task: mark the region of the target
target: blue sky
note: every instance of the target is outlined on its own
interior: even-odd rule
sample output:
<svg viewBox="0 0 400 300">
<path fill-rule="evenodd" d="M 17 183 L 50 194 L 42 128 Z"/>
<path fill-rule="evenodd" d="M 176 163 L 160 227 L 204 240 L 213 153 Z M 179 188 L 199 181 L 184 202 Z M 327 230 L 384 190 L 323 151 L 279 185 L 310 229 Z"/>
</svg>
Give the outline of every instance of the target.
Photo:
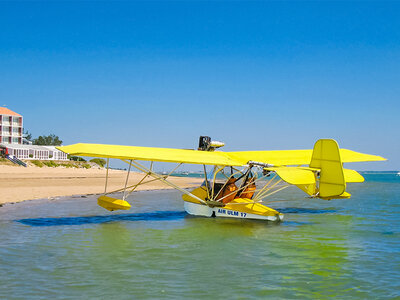
<svg viewBox="0 0 400 300">
<path fill-rule="evenodd" d="M 52 133 L 59 135 L 65 144 L 84 142 L 187 148 L 196 147 L 198 135 L 208 135 L 227 143 L 226 150 L 310 149 L 318 138 L 335 138 L 343 148 L 385 156 L 390 161 L 353 165 L 358 170 L 400 170 L 399 115 L 400 111 L 400 2 L 239 2 L 188 2 L 144 2 L 0 2 L 0 103 L 24 115 L 25 127 L 35 136 Z"/>
</svg>

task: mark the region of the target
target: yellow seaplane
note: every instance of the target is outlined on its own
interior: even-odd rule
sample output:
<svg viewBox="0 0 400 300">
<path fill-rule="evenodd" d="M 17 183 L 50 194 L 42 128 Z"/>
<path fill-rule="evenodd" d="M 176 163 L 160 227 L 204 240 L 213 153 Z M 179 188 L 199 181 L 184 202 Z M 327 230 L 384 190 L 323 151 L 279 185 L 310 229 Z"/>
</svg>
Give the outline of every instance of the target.
<svg viewBox="0 0 400 300">
<path fill-rule="evenodd" d="M 140 185 L 158 180 L 178 190 L 183 193 L 184 209 L 191 215 L 211 217 L 223 217 L 266 220 L 275 222 L 283 220 L 283 214 L 263 204 L 271 196 L 290 186 L 295 186 L 312 198 L 319 198 L 325 200 L 348 198 L 352 196 L 346 191 L 346 184 L 350 182 L 363 182 L 364 178 L 354 170 L 343 168 L 343 163 L 356 162 L 379 161 L 385 160 L 383 157 L 361 153 L 345 149 L 340 149 L 337 142 L 332 139 L 320 139 L 315 144 L 313 150 L 287 150 L 227 152 L 215 151 L 225 143 L 213 141 L 208 136 L 200 136 L 198 150 L 93 144 L 80 143 L 56 148 L 71 155 L 103 158 L 107 158 L 107 163 L 105 183 L 105 192 L 98 199 L 98 204 L 109 211 L 130 209 L 131 205 L 126 200 L 127 196 L 131 193 Z M 198 164 L 203 165 L 204 175 L 204 181 L 202 185 L 190 191 L 179 186 L 167 179 L 183 164 Z M 107 187 L 109 164 L 109 159 L 119 159 L 129 165 L 124 188 L 117 191 L 123 191 L 123 199 L 118 199 L 108 196 L 116 191 L 107 192 Z M 168 174 L 158 174 L 153 167 L 153 162 L 162 162 L 177 163 L 176 167 Z M 135 185 L 127 186 L 130 171 L 132 167 L 144 173 L 144 177 Z M 207 173 L 207 167 L 213 169 Z M 151 162 L 146 164 L 141 161 Z"/>
</svg>

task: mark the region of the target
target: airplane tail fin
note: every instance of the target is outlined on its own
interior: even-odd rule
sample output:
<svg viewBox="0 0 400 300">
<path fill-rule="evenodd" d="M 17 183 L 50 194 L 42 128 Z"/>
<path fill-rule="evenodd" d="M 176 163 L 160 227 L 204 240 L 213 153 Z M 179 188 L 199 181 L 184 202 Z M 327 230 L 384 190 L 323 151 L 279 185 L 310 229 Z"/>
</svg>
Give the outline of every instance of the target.
<svg viewBox="0 0 400 300">
<path fill-rule="evenodd" d="M 351 196 L 347 192 L 345 195 L 346 183 L 343 169 L 343 165 L 341 160 L 339 147 L 336 141 L 332 139 L 320 139 L 315 143 L 310 164 L 310 168 L 320 169 L 319 176 L 319 180 L 318 197 L 323 198 L 321 199 L 334 197 Z"/>
<path fill-rule="evenodd" d="M 339 147 L 336 141 L 332 139 L 320 139 L 315 143 L 309 167 L 314 170 L 320 170 L 315 173 L 315 181 L 309 184 L 295 185 L 311 196 L 320 198 L 326 200 L 342 198 L 350 198 L 351 194 L 346 191 L 346 183 L 351 182 L 363 182 L 364 178 L 357 172 L 353 170 L 343 168 Z"/>
</svg>

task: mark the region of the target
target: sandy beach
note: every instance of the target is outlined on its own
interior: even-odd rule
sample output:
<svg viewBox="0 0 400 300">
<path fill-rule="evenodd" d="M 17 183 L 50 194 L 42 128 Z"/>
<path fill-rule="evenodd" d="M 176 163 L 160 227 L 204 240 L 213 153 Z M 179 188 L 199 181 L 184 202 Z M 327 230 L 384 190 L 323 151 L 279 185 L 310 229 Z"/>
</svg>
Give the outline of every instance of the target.
<svg viewBox="0 0 400 300">
<path fill-rule="evenodd" d="M 0 204 L 36 199 L 51 198 L 61 196 L 67 196 L 104 193 L 105 169 L 97 169 L 53 168 L 45 167 L 41 168 L 35 167 L 23 167 L 0 165 Z M 124 187 L 126 176 L 126 171 L 118 170 L 110 170 L 107 191 L 115 190 Z M 194 187 L 199 184 L 202 180 L 197 178 L 177 177 L 170 177 L 171 181 L 184 188 Z M 169 189 L 170 187 L 160 182 L 156 181 L 138 187 L 137 190 Z M 143 176 L 143 174 L 130 172 L 129 185 L 137 183 Z"/>
</svg>

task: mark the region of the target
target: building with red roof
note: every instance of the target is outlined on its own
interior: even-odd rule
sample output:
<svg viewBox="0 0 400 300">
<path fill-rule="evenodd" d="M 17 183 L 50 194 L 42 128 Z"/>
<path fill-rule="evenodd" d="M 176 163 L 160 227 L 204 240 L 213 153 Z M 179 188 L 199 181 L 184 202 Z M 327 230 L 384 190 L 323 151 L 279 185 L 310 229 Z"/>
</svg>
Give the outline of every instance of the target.
<svg viewBox="0 0 400 300">
<path fill-rule="evenodd" d="M 33 160 L 68 160 L 68 155 L 52 146 L 44 146 L 32 145 L 32 143 L 25 145 L 23 141 L 23 116 L 5 107 L 0 107 L 0 155 L 10 159 L 12 162 L 20 164 L 14 159 Z"/>
<path fill-rule="evenodd" d="M 0 107 L 0 144 L 23 144 L 22 138 L 23 132 L 23 116 L 11 110 L 6 107 Z"/>
</svg>

